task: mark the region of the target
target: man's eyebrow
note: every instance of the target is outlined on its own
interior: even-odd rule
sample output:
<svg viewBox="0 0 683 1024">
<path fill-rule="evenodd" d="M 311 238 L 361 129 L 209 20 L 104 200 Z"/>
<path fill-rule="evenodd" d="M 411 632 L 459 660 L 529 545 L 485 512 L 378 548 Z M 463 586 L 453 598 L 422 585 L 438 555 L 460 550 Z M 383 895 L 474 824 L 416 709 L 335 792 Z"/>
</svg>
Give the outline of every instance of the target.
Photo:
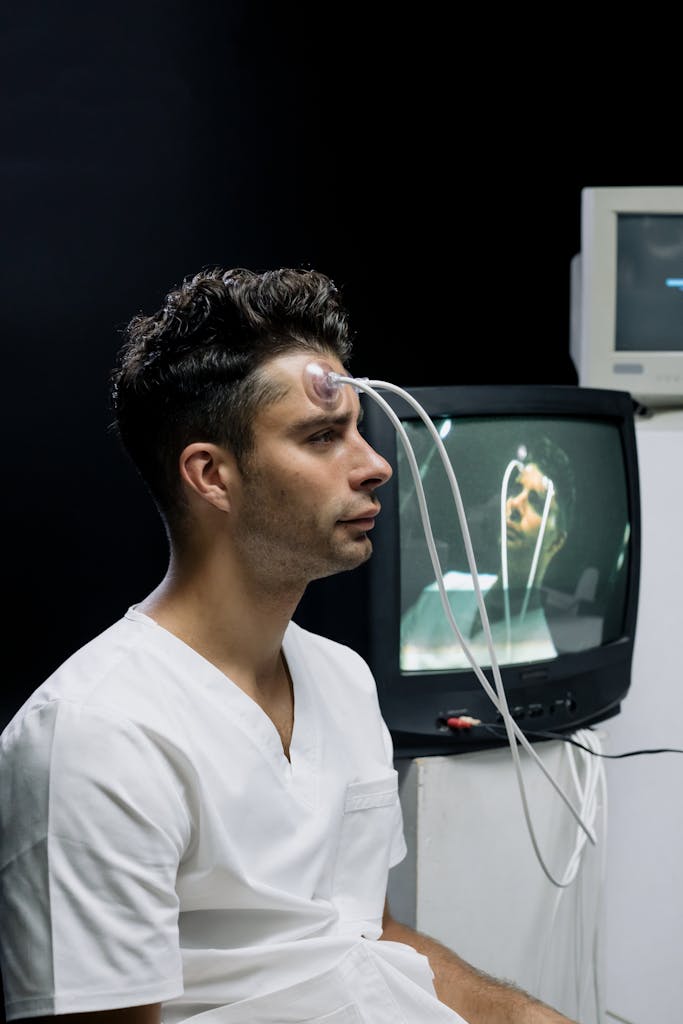
<svg viewBox="0 0 683 1024">
<path fill-rule="evenodd" d="M 316 415 L 308 416 L 294 421 L 289 425 L 288 432 L 295 434 L 338 426 L 346 426 L 355 419 L 357 425 L 361 423 L 364 413 L 362 406 L 361 406 L 355 418 L 352 410 L 337 414 L 327 413 L 322 412 Z"/>
</svg>

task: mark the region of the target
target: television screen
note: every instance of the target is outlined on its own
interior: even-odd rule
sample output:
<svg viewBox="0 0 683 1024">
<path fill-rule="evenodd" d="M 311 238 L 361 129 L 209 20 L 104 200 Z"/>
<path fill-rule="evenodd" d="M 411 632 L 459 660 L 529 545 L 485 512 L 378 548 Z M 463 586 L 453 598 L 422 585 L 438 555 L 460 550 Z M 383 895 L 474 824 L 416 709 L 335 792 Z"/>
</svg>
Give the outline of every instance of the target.
<svg viewBox="0 0 683 1024">
<path fill-rule="evenodd" d="M 333 620 L 341 623 L 350 614 L 364 617 L 366 632 L 361 649 L 375 676 L 384 717 L 392 733 L 397 757 L 463 751 L 507 742 L 500 711 L 482 685 L 481 672 L 492 686 L 496 660 L 508 707 L 520 727 L 528 732 L 567 732 L 616 714 L 629 687 L 637 608 L 640 559 L 640 509 L 633 398 L 626 392 L 570 386 L 450 386 L 407 389 L 429 416 L 445 447 L 468 528 L 463 531 L 451 485 L 433 438 L 416 410 L 399 395 L 380 393 L 397 418 L 414 453 L 416 472 L 422 484 L 443 585 L 439 586 L 425 536 L 415 484 L 404 445 L 385 411 L 368 395 L 364 396 L 366 438 L 394 467 L 394 476 L 378 493 L 383 507 L 372 535 L 374 551 L 361 577 L 365 590 L 349 606 L 337 608 Z M 472 730 L 454 732 L 447 718 L 463 714 L 483 723 Z M 340 584 L 329 581 L 329 595 Z M 314 597 L 320 610 L 326 598 Z M 448 607 L 459 631 L 449 622 Z"/>
</svg>

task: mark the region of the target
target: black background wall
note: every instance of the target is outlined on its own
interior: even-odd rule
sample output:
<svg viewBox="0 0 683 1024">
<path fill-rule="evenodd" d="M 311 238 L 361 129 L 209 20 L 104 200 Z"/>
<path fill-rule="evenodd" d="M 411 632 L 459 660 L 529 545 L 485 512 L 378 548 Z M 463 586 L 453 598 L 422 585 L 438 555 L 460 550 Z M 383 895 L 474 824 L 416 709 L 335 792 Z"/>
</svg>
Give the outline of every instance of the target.
<svg viewBox="0 0 683 1024">
<path fill-rule="evenodd" d="M 329 273 L 345 291 L 358 335 L 353 370 L 408 386 L 439 381 L 576 383 L 569 352 L 569 261 L 579 246 L 580 190 L 584 184 L 674 184 L 680 180 L 679 129 L 667 103 L 656 104 L 667 63 L 645 80 L 638 40 L 625 43 L 609 72 L 590 25 L 475 24 L 428 2 L 399 13 L 393 5 L 251 2 L 27 3 L 4 13 L 0 37 L 0 130 L 2 392 L 4 509 L 4 683 L 0 697 L 0 724 L 65 656 L 142 597 L 164 572 L 166 548 L 154 509 L 108 431 L 107 378 L 123 325 L 135 312 L 157 308 L 166 290 L 200 267 L 310 265 Z"/>
</svg>

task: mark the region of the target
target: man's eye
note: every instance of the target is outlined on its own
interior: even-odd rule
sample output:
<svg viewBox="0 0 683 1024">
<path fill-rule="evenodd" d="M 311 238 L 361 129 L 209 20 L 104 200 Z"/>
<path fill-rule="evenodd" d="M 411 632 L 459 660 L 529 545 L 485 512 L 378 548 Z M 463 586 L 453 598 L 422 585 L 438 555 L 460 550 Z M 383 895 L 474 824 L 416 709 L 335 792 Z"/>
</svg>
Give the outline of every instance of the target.
<svg viewBox="0 0 683 1024">
<path fill-rule="evenodd" d="M 314 444 L 320 444 L 322 445 L 330 443 L 334 438 L 334 432 L 331 428 L 318 433 L 309 438 L 309 443 Z"/>
</svg>

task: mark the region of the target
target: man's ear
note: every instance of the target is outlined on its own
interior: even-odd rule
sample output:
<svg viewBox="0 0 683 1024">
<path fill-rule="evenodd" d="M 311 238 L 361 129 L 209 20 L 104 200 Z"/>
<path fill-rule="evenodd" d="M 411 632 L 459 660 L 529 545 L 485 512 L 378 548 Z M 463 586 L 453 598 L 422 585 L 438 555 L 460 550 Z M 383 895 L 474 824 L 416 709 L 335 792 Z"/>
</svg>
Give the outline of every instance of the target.
<svg viewBox="0 0 683 1024">
<path fill-rule="evenodd" d="M 233 456 L 223 448 L 215 444 L 196 442 L 186 446 L 179 457 L 179 469 L 182 481 L 192 493 L 222 511 L 229 511 L 231 506 L 231 488 L 236 472 L 236 465 Z"/>
</svg>

